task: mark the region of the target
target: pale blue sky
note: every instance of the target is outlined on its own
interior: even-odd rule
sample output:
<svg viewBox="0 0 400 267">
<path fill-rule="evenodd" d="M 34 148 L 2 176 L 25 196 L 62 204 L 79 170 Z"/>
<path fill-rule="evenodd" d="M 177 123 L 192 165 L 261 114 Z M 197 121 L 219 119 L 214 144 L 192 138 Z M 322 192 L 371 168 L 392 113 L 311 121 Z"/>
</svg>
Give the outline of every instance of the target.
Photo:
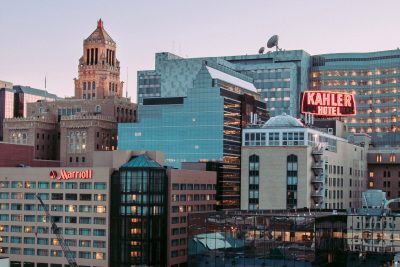
<svg viewBox="0 0 400 267">
<path fill-rule="evenodd" d="M 294 49 L 303 49 L 311 54 L 339 52 L 358 52 L 394 49 L 400 46 L 399 24 L 400 1 L 345 0 L 315 1 L 286 0 L 268 1 L 211 0 L 127 1 L 82 1 L 78 0 L 66 1 L 43 0 L 37 1 L 2 0 L 0 4 L 0 34 L 1 38 L 0 51 L 0 79 L 19 84 L 40 88 L 44 88 L 44 77 L 46 72 L 48 90 L 61 96 L 73 96 L 73 78 L 77 76 L 78 59 L 82 56 L 82 41 L 95 29 L 97 20 L 101 17 L 108 32 L 117 43 L 117 57 L 121 63 L 121 79 L 126 81 L 127 67 L 129 67 L 129 96 L 136 96 L 136 70 L 154 69 L 154 56 L 155 52 L 168 51 L 186 57 L 250 54 L 257 53 L 259 47 L 264 46 L 269 36 L 279 34 L 281 47 L 287 50 Z"/>
</svg>

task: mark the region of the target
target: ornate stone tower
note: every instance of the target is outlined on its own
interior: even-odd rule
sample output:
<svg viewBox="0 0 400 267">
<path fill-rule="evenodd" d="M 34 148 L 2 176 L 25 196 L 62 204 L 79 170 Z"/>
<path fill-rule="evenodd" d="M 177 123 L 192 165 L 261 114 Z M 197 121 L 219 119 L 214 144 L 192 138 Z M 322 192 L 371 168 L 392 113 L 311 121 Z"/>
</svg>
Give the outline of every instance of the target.
<svg viewBox="0 0 400 267">
<path fill-rule="evenodd" d="M 97 23 L 97 27 L 93 33 L 83 42 L 83 55 L 79 60 L 79 78 L 75 80 L 75 98 L 82 99 L 101 99 L 110 96 L 117 96 L 122 97 L 123 86 L 123 82 L 120 81 L 120 63 L 116 58 L 116 44 L 105 30 L 103 25 L 103 21 L 100 19 Z"/>
</svg>

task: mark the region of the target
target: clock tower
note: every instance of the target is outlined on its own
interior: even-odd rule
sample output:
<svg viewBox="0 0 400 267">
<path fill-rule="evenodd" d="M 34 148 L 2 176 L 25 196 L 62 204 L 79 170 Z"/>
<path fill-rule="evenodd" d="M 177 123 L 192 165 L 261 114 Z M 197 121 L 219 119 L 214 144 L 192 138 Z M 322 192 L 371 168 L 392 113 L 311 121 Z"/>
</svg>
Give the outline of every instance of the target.
<svg viewBox="0 0 400 267">
<path fill-rule="evenodd" d="M 79 77 L 74 79 L 75 83 L 75 98 L 82 99 L 102 99 L 111 96 L 115 96 L 122 97 L 123 86 L 123 82 L 120 81 L 120 63 L 116 58 L 116 44 L 114 41 L 104 29 L 103 21 L 100 19 L 97 23 L 97 27 L 93 33 L 83 42 L 83 55 L 79 60 L 79 64 L 78 69 Z"/>
</svg>

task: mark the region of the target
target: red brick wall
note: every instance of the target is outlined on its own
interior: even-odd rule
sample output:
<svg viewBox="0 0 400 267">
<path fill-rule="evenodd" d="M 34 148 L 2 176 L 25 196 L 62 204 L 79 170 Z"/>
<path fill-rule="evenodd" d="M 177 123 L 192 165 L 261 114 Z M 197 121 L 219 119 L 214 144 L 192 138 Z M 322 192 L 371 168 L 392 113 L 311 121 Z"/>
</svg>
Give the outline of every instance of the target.
<svg viewBox="0 0 400 267">
<path fill-rule="evenodd" d="M 60 166 L 60 161 L 34 160 L 34 147 L 27 145 L 12 144 L 6 143 L 0 143 L 0 167 L 15 167 L 19 164 L 23 164 L 32 167 L 56 167 Z"/>
</svg>

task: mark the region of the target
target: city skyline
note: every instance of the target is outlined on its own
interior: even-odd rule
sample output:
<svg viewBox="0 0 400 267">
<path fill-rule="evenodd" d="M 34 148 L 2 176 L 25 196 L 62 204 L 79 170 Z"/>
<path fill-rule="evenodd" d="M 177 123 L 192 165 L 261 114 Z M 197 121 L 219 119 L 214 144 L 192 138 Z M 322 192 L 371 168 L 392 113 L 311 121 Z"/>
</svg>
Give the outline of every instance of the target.
<svg viewBox="0 0 400 267">
<path fill-rule="evenodd" d="M 271 1 L 267 3 L 263 1 L 241 2 L 237 1 L 201 2 L 180 3 L 176 1 L 165 3 L 153 1 L 139 4 L 121 1 L 111 3 L 103 1 L 91 2 L 59 2 L 43 1 L 39 3 L 24 1 L 4 3 L 0 16 L 1 34 L 7 42 L 3 42 L 1 56 L 3 63 L 0 67 L 1 79 L 18 84 L 44 89 L 46 75 L 48 91 L 61 96 L 72 96 L 74 87 L 73 80 L 78 75 L 77 70 L 78 60 L 82 53 L 82 48 L 79 44 L 95 29 L 97 20 L 102 18 L 106 30 L 118 44 L 118 57 L 121 62 L 121 80 L 126 82 L 128 69 L 128 94 L 136 102 L 136 70 L 154 69 L 154 52 L 170 52 L 185 57 L 196 57 L 224 55 L 255 54 L 261 46 L 265 46 L 268 38 L 274 34 L 280 35 L 280 47 L 287 50 L 302 49 L 311 54 L 361 52 L 396 49 L 398 45 L 397 38 L 390 32 L 395 32 L 397 19 L 394 12 L 400 4 L 393 1 L 377 3 L 370 1 L 361 1 L 326 3 L 311 1 L 306 3 Z M 376 16 L 376 10 L 382 9 L 383 5 L 388 7 L 383 15 Z"/>
</svg>

